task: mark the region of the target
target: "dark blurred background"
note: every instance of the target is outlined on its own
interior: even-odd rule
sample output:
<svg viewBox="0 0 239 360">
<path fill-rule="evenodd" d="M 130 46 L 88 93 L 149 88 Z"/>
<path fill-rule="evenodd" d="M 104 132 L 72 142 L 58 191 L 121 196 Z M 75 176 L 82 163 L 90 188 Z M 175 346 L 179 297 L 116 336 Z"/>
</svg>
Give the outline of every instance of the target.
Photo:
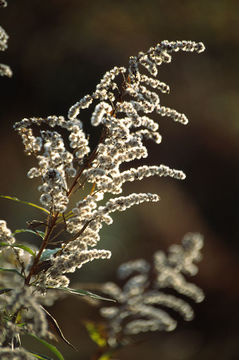
<svg viewBox="0 0 239 360">
<path fill-rule="evenodd" d="M 203 261 L 199 265 L 200 271 L 194 281 L 205 290 L 206 300 L 202 303 L 194 306 L 196 317 L 190 324 L 180 321 L 177 330 L 172 333 L 154 333 L 145 343 L 120 350 L 115 358 L 127 360 L 159 359 L 164 360 L 239 360 L 239 314 L 238 310 L 239 290 L 238 284 L 239 270 L 239 166 L 239 39 L 238 35 L 239 15 L 239 2 L 235 0 L 188 0 L 86 1 L 76 0 L 20 1 L 12 0 L 0 13 L 0 23 L 10 36 L 8 51 L 1 54 L 1 62 L 9 64 L 14 74 L 11 79 L 1 77 L 1 89 L 0 194 L 16 196 L 27 201 L 38 202 L 39 194 L 33 181 L 26 178 L 26 173 L 34 162 L 24 154 L 21 140 L 12 129 L 13 123 L 29 116 L 66 115 L 69 107 L 83 96 L 93 90 L 103 74 L 115 65 L 126 66 L 128 57 L 165 39 L 172 40 L 188 39 L 205 42 L 206 52 L 200 55 L 179 53 L 174 55 L 172 64 L 160 66 L 159 79 L 169 84 L 172 94 L 161 96 L 161 103 L 186 114 L 191 122 L 185 127 L 163 117 L 159 120 L 163 143 L 158 146 L 151 146 L 148 164 L 162 164 L 186 171 L 187 179 L 182 182 L 167 178 L 155 178 L 127 185 L 126 192 L 155 192 L 161 195 L 161 204 L 143 205 L 114 216 L 114 225 L 102 231 L 102 240 L 98 247 L 112 250 L 113 254 L 110 261 L 96 261 L 83 267 L 73 279 L 79 282 L 100 282 L 115 280 L 116 266 L 123 262 L 140 257 L 150 260 L 157 248 L 165 250 L 173 243 L 178 243 L 186 232 L 201 232 L 205 240 Z M 59 347 L 68 360 L 89 359 L 95 350 L 95 345 L 88 337 L 82 321 L 87 318 L 94 320 L 96 315 L 89 305 L 74 297 L 57 302 L 52 310 L 67 337 L 80 351 L 76 354 L 60 343 Z M 11 229 L 24 228 L 26 220 L 38 218 L 38 212 L 1 199 L 0 218 L 7 220 Z"/>
</svg>

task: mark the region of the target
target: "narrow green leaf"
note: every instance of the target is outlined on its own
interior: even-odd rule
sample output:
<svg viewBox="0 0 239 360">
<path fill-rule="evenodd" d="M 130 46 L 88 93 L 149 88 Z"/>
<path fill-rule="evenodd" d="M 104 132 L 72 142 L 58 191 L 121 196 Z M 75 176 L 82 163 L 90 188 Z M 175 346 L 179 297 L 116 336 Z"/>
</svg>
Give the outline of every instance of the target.
<svg viewBox="0 0 239 360">
<path fill-rule="evenodd" d="M 34 231 L 30 229 L 18 229 L 14 231 L 13 235 L 21 233 L 26 233 L 24 232 L 32 233 L 32 234 L 40 236 L 43 239 L 45 235 L 45 233 L 43 232 L 38 230 Z"/>
<path fill-rule="evenodd" d="M 25 245 L 21 244 L 14 244 L 13 247 L 15 247 L 20 248 L 24 250 L 30 254 L 35 257 L 36 254 L 35 253 L 32 249 Z"/>
<path fill-rule="evenodd" d="M 1 241 L 0 246 L 9 246 L 13 248 L 20 248 L 24 250 L 29 253 L 35 257 L 35 253 L 32 249 L 25 245 L 21 244 L 14 243 L 13 245 L 12 245 L 8 243 L 2 242 Z"/>
<path fill-rule="evenodd" d="M 13 272 L 17 274 L 23 278 L 25 277 L 19 272 L 15 269 L 9 269 L 0 267 L 0 271 L 7 272 Z"/>
<path fill-rule="evenodd" d="M 56 320 L 44 307 L 40 305 L 41 309 L 45 312 L 51 324 L 54 328 L 57 333 L 63 341 L 76 351 L 78 351 L 65 337 L 59 325 Z"/>
<path fill-rule="evenodd" d="M 46 209 L 36 204 L 29 202 L 21 200 L 18 199 L 18 198 L 10 196 L 2 195 L 0 195 L 0 198 L 8 199 L 11 200 L 22 203 L 23 204 L 25 204 L 36 208 L 47 213 L 48 214 L 50 214 L 50 212 Z"/>
<path fill-rule="evenodd" d="M 95 299 L 100 300 L 104 300 L 109 301 L 116 302 L 116 300 L 108 298 L 103 297 L 99 295 L 98 295 L 86 290 L 76 289 L 69 288 L 63 287 L 59 287 L 55 289 L 57 289 L 65 291 L 71 294 L 79 295 L 84 296 L 88 296 Z M 52 288 L 54 287 L 50 287 L 48 288 Z"/>
<path fill-rule="evenodd" d="M 35 358 L 42 360 L 55 360 L 45 355 L 40 354 L 36 353 L 30 352 Z"/>
<path fill-rule="evenodd" d="M 33 334 L 28 334 L 31 336 L 47 347 L 52 353 L 56 355 L 59 360 L 64 360 L 64 357 L 63 356 L 57 348 L 53 345 L 42 339 L 41 339 L 35 335 Z"/>
<path fill-rule="evenodd" d="M 0 291 L 0 295 L 4 293 L 6 293 L 12 290 L 11 288 L 1 288 Z"/>
<path fill-rule="evenodd" d="M 3 246 L 1 247 L 6 246 L 12 246 L 8 243 L 4 242 L 0 242 L 0 246 Z"/>
</svg>

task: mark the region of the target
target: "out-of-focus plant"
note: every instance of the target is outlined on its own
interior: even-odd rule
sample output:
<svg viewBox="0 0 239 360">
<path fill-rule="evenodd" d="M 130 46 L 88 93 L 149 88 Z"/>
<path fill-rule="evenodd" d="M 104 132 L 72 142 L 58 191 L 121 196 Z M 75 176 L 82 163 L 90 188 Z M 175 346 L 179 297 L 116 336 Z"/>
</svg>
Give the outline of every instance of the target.
<svg viewBox="0 0 239 360">
<path fill-rule="evenodd" d="M 143 259 L 134 260 L 120 265 L 117 272 L 118 278 L 121 283 L 123 282 L 122 287 L 114 283 L 110 282 L 101 285 L 97 284 L 96 288 L 117 301 L 111 306 L 105 306 L 100 308 L 100 312 L 104 320 L 98 322 L 86 322 L 86 327 L 92 339 L 98 346 L 98 350 L 95 358 L 104 359 L 111 358 L 115 352 L 124 346 L 131 345 L 142 341 L 142 337 L 138 338 L 138 334 L 154 331 L 173 331 L 176 327 L 177 323 L 173 316 L 174 312 L 182 316 L 184 320 L 189 321 L 193 319 L 194 312 L 189 302 L 184 299 L 186 297 L 198 303 L 204 299 L 204 295 L 201 289 L 194 284 L 187 281 L 184 275 L 193 276 L 198 272 L 198 267 L 193 263 L 201 260 L 201 249 L 203 245 L 203 239 L 200 234 L 192 233 L 188 233 L 182 240 L 182 245 L 170 245 L 168 257 L 161 251 L 157 251 L 154 256 L 152 265 Z M 100 306 L 99 300 L 96 300 L 91 304 Z"/>
<path fill-rule="evenodd" d="M 43 220 L 33 220 L 27 224 L 27 228 L 11 231 L 4 220 L 0 221 L 0 359 L 46 359 L 46 356 L 28 351 L 21 346 L 21 335 L 28 334 L 46 345 L 59 359 L 63 358 L 59 351 L 48 342 L 54 338 L 48 327 L 49 321 L 62 339 L 70 345 L 62 333 L 55 319 L 44 307 L 50 305 L 63 293 L 85 295 L 98 299 L 106 298 L 85 290 L 71 288 L 69 279 L 65 274 L 74 272 L 87 262 L 97 259 L 109 259 L 111 254 L 110 250 L 96 248 L 100 239 L 99 233 L 104 223 L 108 225 L 113 224 L 111 214 L 116 211 L 124 211 L 132 206 L 147 202 L 159 202 L 159 195 L 150 193 L 135 193 L 125 196 L 120 196 L 124 183 L 136 181 L 152 176 L 168 176 L 178 179 L 185 179 L 184 173 L 164 165 L 144 165 L 123 170 L 121 164 L 148 157 L 148 152 L 145 143 L 150 140 L 160 144 L 161 137 L 158 131 L 158 123 L 148 116 L 154 112 L 161 116 L 169 117 L 182 124 L 187 124 L 187 117 L 173 109 L 161 105 L 158 92 L 169 93 L 169 86 L 157 79 L 158 67 L 163 63 L 171 63 L 172 53 L 180 51 L 201 53 L 204 49 L 203 44 L 190 41 L 163 41 L 147 51 L 130 58 L 128 67 L 115 67 L 104 75 L 94 91 L 77 102 L 69 109 L 67 118 L 53 115 L 45 118 L 34 117 L 17 122 L 14 127 L 21 137 L 27 154 L 36 157 L 37 165 L 28 171 L 28 178 L 39 178 L 40 206 L 8 195 L 1 198 L 10 199 L 36 208 L 43 214 Z M 172 330 L 176 324 L 166 313 L 154 306 L 167 306 L 179 312 L 188 320 L 192 318 L 192 308 L 185 302 L 172 295 L 161 293 L 160 289 L 170 286 L 180 293 L 187 295 L 197 301 L 202 300 L 202 293 L 196 286 L 185 282 L 182 273 L 195 274 L 195 268 L 191 263 L 198 258 L 202 242 L 200 237 L 192 236 L 183 240 L 183 245 L 171 248 L 169 258 L 160 252 L 155 254 L 154 278 L 149 277 L 149 266 L 145 261 L 129 263 L 121 267 L 120 274 L 125 277 L 130 276 L 135 269 L 140 274 L 132 277 L 121 291 L 116 285 L 103 285 L 102 289 L 108 299 L 117 301 L 116 306 L 102 309 L 102 313 L 108 320 L 108 337 L 104 346 L 108 349 L 124 342 L 124 335 L 151 330 Z M 99 135 L 97 143 L 91 149 L 89 137 L 84 130 L 84 123 L 88 117 L 92 127 L 98 127 Z M 39 247 L 17 240 L 20 233 L 30 233 L 41 240 Z M 1 45 L 6 47 L 7 35 L 1 30 Z M 85 117 L 83 109 L 89 109 Z"/>
</svg>

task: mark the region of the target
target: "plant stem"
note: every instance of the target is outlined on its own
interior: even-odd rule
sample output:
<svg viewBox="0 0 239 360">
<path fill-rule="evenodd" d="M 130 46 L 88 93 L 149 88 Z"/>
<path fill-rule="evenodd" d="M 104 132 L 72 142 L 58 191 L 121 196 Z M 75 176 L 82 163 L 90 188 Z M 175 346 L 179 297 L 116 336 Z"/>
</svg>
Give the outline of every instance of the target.
<svg viewBox="0 0 239 360">
<path fill-rule="evenodd" d="M 25 284 L 28 285 L 29 285 L 30 281 L 31 278 L 34 273 L 36 267 L 44 250 L 48 244 L 50 236 L 56 223 L 59 213 L 58 211 L 56 214 L 52 216 L 53 217 L 49 219 L 47 227 L 47 231 L 41 246 L 37 255 L 35 258 L 29 273 L 26 279 L 25 280 Z"/>
</svg>

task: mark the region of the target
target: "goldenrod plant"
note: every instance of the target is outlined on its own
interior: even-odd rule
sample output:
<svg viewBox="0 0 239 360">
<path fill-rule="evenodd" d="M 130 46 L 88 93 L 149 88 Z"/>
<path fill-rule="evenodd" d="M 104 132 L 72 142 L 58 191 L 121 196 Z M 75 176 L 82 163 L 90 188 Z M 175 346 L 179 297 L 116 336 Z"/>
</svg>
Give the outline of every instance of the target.
<svg viewBox="0 0 239 360">
<path fill-rule="evenodd" d="M 67 275 L 80 269 L 85 263 L 98 259 L 106 260 L 111 258 L 111 249 L 99 249 L 101 226 L 113 224 L 111 214 L 145 202 L 159 202 L 159 194 L 147 192 L 123 195 L 123 184 L 138 181 L 151 176 L 169 176 L 183 181 L 185 173 L 162 164 L 122 168 L 123 164 L 148 157 L 147 143 L 152 141 L 159 145 L 161 141 L 158 122 L 158 117 L 168 117 L 184 126 L 189 121 L 185 115 L 160 103 L 159 93 L 169 93 L 169 86 L 157 79 L 158 67 L 164 63 L 170 63 L 173 54 L 179 51 L 202 53 L 205 47 L 201 42 L 187 41 L 163 41 L 148 50 L 130 58 L 128 67 L 115 67 L 104 75 L 92 93 L 88 94 L 71 106 L 66 117 L 57 115 L 27 118 L 15 123 L 14 128 L 22 139 L 26 154 L 36 158 L 36 165 L 29 170 L 27 176 L 32 179 L 39 178 L 40 205 L 5 195 L 0 197 L 27 204 L 41 211 L 44 219 L 30 221 L 24 229 L 10 230 L 4 220 L 0 221 L 0 359 L 49 359 L 44 355 L 32 352 L 22 347 L 21 336 L 27 333 L 47 346 L 57 358 L 63 359 L 62 355 L 52 343 L 54 338 L 48 325 L 49 321 L 64 341 L 68 343 L 54 318 L 45 307 L 50 306 L 63 294 L 71 293 L 88 296 L 105 302 L 100 311 L 105 320 L 106 334 L 102 340 L 95 324 L 87 323 L 87 328 L 91 337 L 99 340 L 99 358 L 110 359 L 116 347 L 126 345 L 130 336 L 140 332 L 174 330 L 177 323 L 162 306 L 175 310 L 187 320 L 192 320 L 193 311 L 190 305 L 177 294 L 183 294 L 198 302 L 203 301 L 203 293 L 197 286 L 187 282 L 184 275 L 195 275 L 197 268 L 194 262 L 200 261 L 200 250 L 203 244 L 202 236 L 189 233 L 183 240 L 182 245 L 175 245 L 170 248 L 168 257 L 161 251 L 154 253 L 154 265 L 150 266 L 145 260 L 132 261 L 119 267 L 119 276 L 128 280 L 122 289 L 116 284 L 110 283 L 102 284 L 99 295 L 86 290 L 73 288 Z M 90 146 L 90 139 L 84 130 L 83 121 L 89 121 L 92 127 L 98 127 L 100 135 L 94 147 Z M 40 239 L 40 247 L 18 240 L 19 233 L 30 233 Z M 7 34 L 1 28 L 1 50 L 6 48 Z M 173 288 L 176 292 L 175 296 L 162 292 L 166 288 Z M 6 1 L 1 1 L 2 6 L 6 5 Z"/>
</svg>

